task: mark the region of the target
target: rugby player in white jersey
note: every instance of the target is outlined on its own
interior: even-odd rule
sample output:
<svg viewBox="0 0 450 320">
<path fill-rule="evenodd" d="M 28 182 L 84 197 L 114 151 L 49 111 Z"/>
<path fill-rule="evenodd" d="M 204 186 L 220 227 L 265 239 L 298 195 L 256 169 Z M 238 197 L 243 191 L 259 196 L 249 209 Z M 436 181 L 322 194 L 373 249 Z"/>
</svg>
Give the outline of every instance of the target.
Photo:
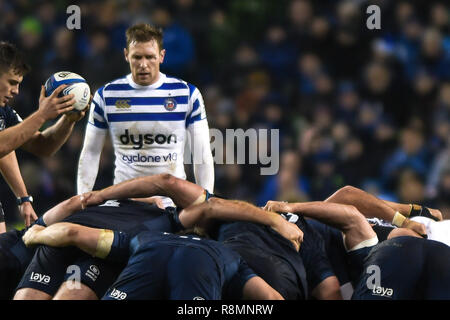
<svg viewBox="0 0 450 320">
<path fill-rule="evenodd" d="M 165 51 L 162 46 L 162 31 L 147 24 L 136 24 L 126 31 L 127 46 L 124 50 L 125 59 L 129 64 L 131 73 L 121 78 L 108 83 L 96 91 L 92 103 L 83 146 L 79 161 L 77 180 L 77 193 L 81 194 L 92 190 L 98 173 L 100 157 L 106 137 L 109 131 L 115 154 L 114 184 L 136 177 L 165 173 L 169 173 L 179 178 L 186 179 L 184 167 L 184 153 L 185 143 L 189 144 L 193 159 L 193 169 L 196 183 L 213 193 L 214 179 L 213 159 L 210 147 L 209 129 L 202 95 L 196 87 L 182 80 L 168 76 L 160 72 L 160 64 L 164 61 Z M 162 203 L 166 206 L 173 204 L 171 199 L 165 198 Z"/>
</svg>

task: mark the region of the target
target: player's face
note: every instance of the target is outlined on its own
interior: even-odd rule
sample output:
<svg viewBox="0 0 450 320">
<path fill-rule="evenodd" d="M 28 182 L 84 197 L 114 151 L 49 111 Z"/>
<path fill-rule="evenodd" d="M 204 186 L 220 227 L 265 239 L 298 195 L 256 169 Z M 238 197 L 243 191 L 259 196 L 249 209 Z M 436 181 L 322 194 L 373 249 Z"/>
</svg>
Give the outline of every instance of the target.
<svg viewBox="0 0 450 320">
<path fill-rule="evenodd" d="M 147 42 L 134 42 L 130 43 L 129 48 L 124 50 L 126 60 L 129 64 L 133 79 L 133 81 L 140 85 L 150 85 L 156 82 L 159 77 L 160 65 L 164 59 L 165 50 L 160 50 L 156 40 L 152 40 Z"/>
<path fill-rule="evenodd" d="M 0 107 L 4 107 L 13 97 L 19 93 L 19 86 L 23 79 L 22 75 L 15 74 L 13 68 L 7 71 L 9 72 L 5 72 L 0 75 Z"/>
</svg>

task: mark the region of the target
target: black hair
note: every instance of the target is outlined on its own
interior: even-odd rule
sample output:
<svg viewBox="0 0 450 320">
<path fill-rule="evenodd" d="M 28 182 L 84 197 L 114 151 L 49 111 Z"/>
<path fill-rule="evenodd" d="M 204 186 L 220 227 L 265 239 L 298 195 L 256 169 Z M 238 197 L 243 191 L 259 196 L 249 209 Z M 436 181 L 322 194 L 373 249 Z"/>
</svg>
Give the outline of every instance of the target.
<svg viewBox="0 0 450 320">
<path fill-rule="evenodd" d="M 0 74 L 7 72 L 12 69 L 15 74 L 23 76 L 31 70 L 30 66 L 26 63 L 23 55 L 16 46 L 8 42 L 2 41 L 0 43 Z"/>
</svg>

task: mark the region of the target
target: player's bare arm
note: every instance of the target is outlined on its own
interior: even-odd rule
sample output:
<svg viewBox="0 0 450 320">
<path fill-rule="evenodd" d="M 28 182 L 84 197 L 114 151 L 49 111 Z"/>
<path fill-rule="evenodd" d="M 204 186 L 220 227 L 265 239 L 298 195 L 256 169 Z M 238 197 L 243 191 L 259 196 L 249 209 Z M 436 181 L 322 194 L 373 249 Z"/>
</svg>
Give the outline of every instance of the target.
<svg viewBox="0 0 450 320">
<path fill-rule="evenodd" d="M 82 196 L 77 195 L 70 198 L 58 204 L 50 209 L 46 212 L 44 214 L 42 218 L 44 223 L 47 225 L 50 225 L 60 221 L 69 216 L 73 213 L 77 211 L 81 210 L 85 208 L 82 202 Z"/>
<path fill-rule="evenodd" d="M 327 199 L 324 201 L 329 202 L 346 204 L 355 206 L 365 217 L 376 217 L 391 222 L 398 227 L 409 228 L 422 236 L 426 236 L 426 229 L 424 225 L 406 218 L 410 215 L 411 206 L 409 205 L 398 204 L 381 200 L 370 194 L 360 189 L 350 186 L 346 186 L 337 191 Z M 403 217 L 407 219 L 400 219 Z"/>
<path fill-rule="evenodd" d="M 116 199 L 137 198 L 142 198 L 154 196 L 164 196 L 169 197 L 174 201 L 176 205 L 185 208 L 197 202 L 201 202 L 205 200 L 205 191 L 202 187 L 182 179 L 177 178 L 169 174 L 161 174 L 157 175 L 142 177 L 129 180 L 98 191 L 87 192 L 83 195 L 85 206 L 96 205 L 108 200 Z"/>
<path fill-rule="evenodd" d="M 220 198 L 211 198 L 206 202 L 183 209 L 180 213 L 179 218 L 185 228 L 190 228 L 196 226 L 200 226 L 208 228 L 211 223 L 215 221 L 246 221 L 263 224 L 271 227 L 284 237 L 292 242 L 297 251 L 298 251 L 303 240 L 303 232 L 294 224 L 289 222 L 279 215 L 273 212 L 265 211 L 249 203 L 243 201 L 219 199 Z"/>
<path fill-rule="evenodd" d="M 376 217 L 388 221 L 392 221 L 396 212 L 398 212 L 407 217 L 409 217 L 413 212 L 413 210 L 418 210 L 420 211 L 428 209 L 433 217 L 438 220 L 442 220 L 442 215 L 440 211 L 436 209 L 431 209 L 429 208 L 423 209 L 422 206 L 409 204 L 403 204 L 379 199 L 376 197 L 358 188 L 351 186 L 346 186 L 336 191 L 336 192 L 324 201 L 330 202 L 354 205 L 365 217 Z"/>
<path fill-rule="evenodd" d="M 281 294 L 270 286 L 265 280 L 258 276 L 249 279 L 245 284 L 243 290 L 243 299 L 246 300 L 284 300 Z"/>
<path fill-rule="evenodd" d="M 281 212 L 285 212 L 298 213 L 310 218 L 312 218 L 335 227 L 342 231 L 345 236 L 345 240 L 347 248 L 352 248 L 361 242 L 376 237 L 375 233 L 363 215 L 358 211 L 356 207 L 349 205 L 345 205 L 333 203 L 319 202 L 291 203 L 272 201 L 268 201 L 264 208 L 266 210 Z"/>
<path fill-rule="evenodd" d="M 19 166 L 15 152 L 14 151 L 0 159 L 0 171 L 2 175 L 6 181 L 16 197 L 20 198 L 28 196 L 28 193 L 20 171 Z M 33 208 L 32 204 L 28 201 L 23 201 L 19 206 L 19 212 L 24 221 L 26 227 L 29 227 L 31 223 L 37 219 L 37 216 Z"/>
<path fill-rule="evenodd" d="M 62 116 L 55 124 L 41 132 L 37 132 L 22 146 L 25 150 L 39 156 L 51 156 L 67 141 L 74 127 L 76 122 L 83 118 L 88 108 L 87 109 L 77 112 L 63 114 Z M 65 98 L 63 103 L 70 106 L 69 108 L 76 102 L 73 94 L 57 99 L 61 99 Z M 41 91 L 41 99 L 45 99 L 42 95 Z"/>
<path fill-rule="evenodd" d="M 99 249 L 102 245 L 111 247 L 113 236 L 113 231 L 87 227 L 81 225 L 69 223 L 61 222 L 60 223 L 56 223 L 48 227 L 44 227 L 39 225 L 33 225 L 25 234 L 22 238 L 26 246 L 33 246 L 39 244 L 58 247 L 76 246 L 90 255 L 104 258 L 109 252 Z"/>
<path fill-rule="evenodd" d="M 42 85 L 39 103 L 39 109 L 27 118 L 21 123 L 0 132 L 0 158 L 21 146 L 36 134 L 40 127 L 47 121 L 55 118 L 61 114 L 73 110 L 72 106 L 75 102 L 73 95 L 69 95 L 58 98 L 58 95 L 67 85 L 60 85 L 49 97 L 45 97 L 44 93 L 45 91 Z M 24 149 L 28 149 L 26 145 Z"/>
</svg>

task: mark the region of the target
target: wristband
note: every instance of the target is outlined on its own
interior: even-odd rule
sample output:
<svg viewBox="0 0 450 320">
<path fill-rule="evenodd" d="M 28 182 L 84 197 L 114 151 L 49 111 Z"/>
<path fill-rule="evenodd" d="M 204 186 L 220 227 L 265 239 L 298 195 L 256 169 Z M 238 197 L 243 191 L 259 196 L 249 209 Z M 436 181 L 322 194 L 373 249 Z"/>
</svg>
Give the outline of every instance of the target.
<svg viewBox="0 0 450 320">
<path fill-rule="evenodd" d="M 33 197 L 31 196 L 26 196 L 24 197 L 17 197 L 16 200 L 17 205 L 20 205 L 24 203 L 24 202 L 28 202 L 33 203 Z"/>
<path fill-rule="evenodd" d="M 421 205 L 415 204 L 410 204 L 411 209 L 410 207 L 409 215 L 410 217 L 419 216 L 421 215 L 423 208 Z"/>
<path fill-rule="evenodd" d="M 439 221 L 439 219 L 431 214 L 429 208 L 420 205 L 414 204 L 410 204 L 411 208 L 410 213 L 410 217 L 419 216 L 427 217 L 436 221 Z"/>
<path fill-rule="evenodd" d="M 402 215 L 402 214 L 397 211 L 396 211 L 394 216 L 392 222 L 393 225 L 398 227 L 402 227 L 403 224 L 406 219 L 406 217 Z"/>
</svg>

